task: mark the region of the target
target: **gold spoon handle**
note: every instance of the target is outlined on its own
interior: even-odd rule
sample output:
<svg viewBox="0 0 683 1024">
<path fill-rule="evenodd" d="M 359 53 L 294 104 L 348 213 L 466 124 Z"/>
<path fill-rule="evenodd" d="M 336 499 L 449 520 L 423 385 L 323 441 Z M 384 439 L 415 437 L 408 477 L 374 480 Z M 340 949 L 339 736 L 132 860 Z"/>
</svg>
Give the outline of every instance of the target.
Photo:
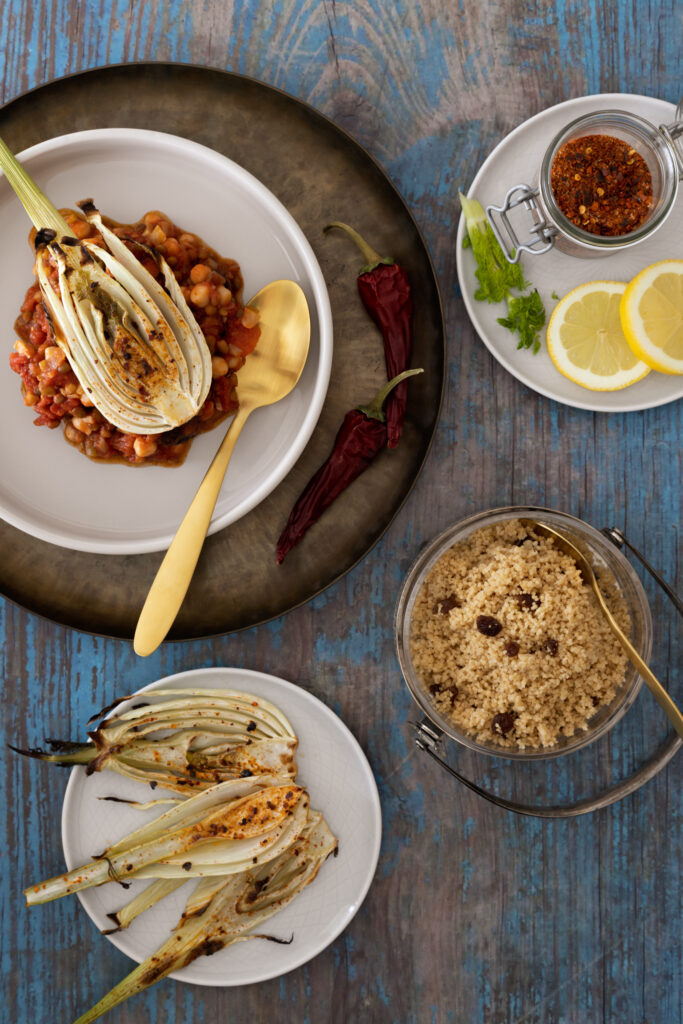
<svg viewBox="0 0 683 1024">
<path fill-rule="evenodd" d="M 654 675 L 616 623 L 603 598 L 597 585 L 593 589 L 598 597 L 609 624 L 630 659 L 645 681 L 655 699 L 669 719 L 679 736 L 683 739 L 683 716 L 677 706 L 664 688 Z"/>
<path fill-rule="evenodd" d="M 163 642 L 178 613 L 194 573 L 228 464 L 243 426 L 253 407 L 240 407 L 213 459 L 182 521 L 153 581 L 138 621 L 134 638 L 134 650 L 140 657 L 149 656 Z"/>
</svg>

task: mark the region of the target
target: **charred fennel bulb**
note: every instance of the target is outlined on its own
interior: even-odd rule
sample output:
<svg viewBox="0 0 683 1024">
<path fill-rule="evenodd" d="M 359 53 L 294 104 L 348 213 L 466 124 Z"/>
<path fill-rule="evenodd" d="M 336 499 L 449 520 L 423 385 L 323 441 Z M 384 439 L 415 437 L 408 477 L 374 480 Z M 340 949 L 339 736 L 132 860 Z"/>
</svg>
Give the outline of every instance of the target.
<svg viewBox="0 0 683 1024">
<path fill-rule="evenodd" d="M 85 764 L 87 775 L 107 769 L 145 784 L 159 785 L 185 795 L 231 778 L 255 776 L 274 772 L 294 778 L 297 770 L 294 758 L 298 741 L 290 723 L 280 710 L 262 698 L 236 691 L 203 689 L 156 691 L 155 697 L 166 698 L 159 702 L 138 704 L 111 715 L 114 708 L 128 698 L 121 698 L 91 718 L 89 725 L 101 718 L 98 725 L 88 732 L 89 740 L 84 743 L 49 740 L 50 750 L 11 748 L 22 754 L 62 766 Z"/>
<path fill-rule="evenodd" d="M 138 248 L 156 261 L 164 281 L 162 286 L 123 242 L 103 221 L 91 199 L 78 204 L 103 241 L 74 239 L 66 222 L 0 139 L 0 165 L 36 229 L 36 271 L 48 319 L 58 343 L 89 400 L 113 425 L 130 434 L 158 434 L 187 422 L 200 410 L 211 385 L 211 357 L 207 343 L 168 264 L 159 253 L 135 243 Z"/>
<path fill-rule="evenodd" d="M 125 708 L 99 722 L 86 744 L 48 740 L 57 750 L 22 752 L 61 765 L 87 764 L 86 772 L 108 770 L 185 795 L 160 798 L 146 804 L 124 800 L 140 808 L 171 803 L 171 808 L 96 854 L 90 862 L 24 890 L 28 905 L 42 904 L 72 893 L 113 882 L 146 881 L 116 913 L 107 914 L 113 925 L 105 934 L 126 929 L 135 919 L 189 880 L 193 881 L 182 916 L 166 941 L 74 1024 L 90 1024 L 113 1007 L 198 958 L 250 938 L 284 942 L 293 940 L 263 933 L 260 926 L 288 904 L 314 879 L 326 858 L 337 851 L 338 842 L 321 813 L 311 808 L 308 792 L 295 782 L 297 737 L 283 712 L 261 697 L 236 691 L 203 689 L 159 690 L 130 706 L 130 698 L 121 698 L 90 720 L 100 719 L 126 700 Z"/>
</svg>

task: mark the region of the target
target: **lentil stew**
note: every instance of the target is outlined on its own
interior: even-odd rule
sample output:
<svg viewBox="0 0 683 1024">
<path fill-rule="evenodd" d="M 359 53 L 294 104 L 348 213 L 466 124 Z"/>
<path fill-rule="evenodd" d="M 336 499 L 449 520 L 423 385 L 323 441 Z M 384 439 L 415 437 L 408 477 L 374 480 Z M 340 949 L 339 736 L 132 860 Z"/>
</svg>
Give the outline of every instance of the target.
<svg viewBox="0 0 683 1024">
<path fill-rule="evenodd" d="M 192 420 L 163 434 L 141 435 L 126 433 L 113 426 L 90 402 L 55 338 L 43 307 L 39 285 L 35 283 L 28 289 L 15 325 L 17 340 L 9 359 L 11 369 L 21 376 L 23 401 L 38 414 L 33 423 L 54 429 L 63 423 L 65 439 L 89 457 L 101 461 L 177 466 L 183 462 L 194 436 L 213 428 L 237 410 L 236 374 L 258 342 L 259 332 L 256 314 L 242 304 L 243 281 L 237 261 L 220 256 L 195 235 L 179 227 L 160 211 L 150 211 L 135 225 L 121 225 L 106 221 L 155 277 L 161 278 L 156 262 L 140 248 L 140 244 L 159 252 L 171 267 L 206 339 L 212 358 L 212 383 L 206 401 Z M 62 211 L 75 237 L 98 239 L 96 231 L 78 212 Z"/>
</svg>

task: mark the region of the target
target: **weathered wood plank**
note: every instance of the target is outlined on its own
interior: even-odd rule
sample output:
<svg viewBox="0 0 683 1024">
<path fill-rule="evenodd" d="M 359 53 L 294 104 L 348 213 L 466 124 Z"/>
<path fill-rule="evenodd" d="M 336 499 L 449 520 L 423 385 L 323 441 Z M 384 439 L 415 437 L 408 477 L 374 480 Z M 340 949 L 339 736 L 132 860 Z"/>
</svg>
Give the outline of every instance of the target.
<svg viewBox="0 0 683 1024">
<path fill-rule="evenodd" d="M 440 278 L 449 331 L 449 387 L 434 448 L 418 486 L 380 545 L 346 580 L 278 622 L 225 639 L 169 647 L 142 663 L 127 644 L 82 636 L 39 620 L 6 603 L 0 606 L 5 741 L 34 744 L 46 735 L 77 734 L 92 709 L 167 672 L 215 663 L 242 664 L 299 681 L 340 713 L 366 749 L 381 788 L 385 832 L 378 875 L 365 904 L 347 932 L 311 964 L 277 981 L 237 990 L 205 990 L 167 982 L 110 1015 L 112 1022 L 195 1020 L 349 1021 L 550 1024 L 671 1024 L 681 1019 L 681 760 L 639 794 L 591 819 L 551 824 L 509 818 L 449 784 L 413 748 L 407 723 L 415 715 L 393 653 L 392 612 L 399 583 L 422 543 L 456 519 L 489 506 L 530 501 L 566 509 L 596 524 L 620 524 L 679 589 L 681 404 L 629 415 L 599 416 L 555 405 L 518 384 L 492 360 L 467 321 L 455 277 L 456 189 L 468 183 L 492 146 L 523 119 L 557 101 L 591 92 L 634 91 L 678 101 L 680 86 L 680 6 L 673 0 L 540 2 L 494 1 L 295 0 L 113 3 L 9 0 L 0 9 L 0 93 L 5 100 L 52 77 L 109 62 L 165 58 L 229 68 L 263 79 L 312 103 L 345 127 L 389 169 L 424 231 Z M 130 966 L 93 928 L 75 900 L 25 912 L 20 894 L 25 885 L 60 868 L 59 810 L 66 777 L 5 754 L 2 822 L 2 964 L 5 999 L 2 1019 L 25 1022 L 70 1019 L 117 981 Z M 584 752 L 570 765 L 545 766 L 530 777 L 560 799 L 588 790 L 594 780 L 629 771 L 663 728 L 646 693 L 606 745 Z M 646 579 L 656 618 L 655 669 L 680 698 L 680 648 L 671 611 Z M 505 788 L 504 768 L 463 756 L 460 763 Z"/>
</svg>

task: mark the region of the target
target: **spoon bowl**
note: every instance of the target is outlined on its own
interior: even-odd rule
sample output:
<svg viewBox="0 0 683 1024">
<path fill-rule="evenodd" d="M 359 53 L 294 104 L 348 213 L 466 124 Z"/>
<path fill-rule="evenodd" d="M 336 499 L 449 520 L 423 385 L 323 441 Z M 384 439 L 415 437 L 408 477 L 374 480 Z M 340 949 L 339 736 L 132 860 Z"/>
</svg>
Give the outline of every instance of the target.
<svg viewBox="0 0 683 1024">
<path fill-rule="evenodd" d="M 237 388 L 239 409 L 235 419 L 243 412 L 245 419 L 253 409 L 275 403 L 288 395 L 300 378 L 307 358 L 310 341 L 310 315 L 306 299 L 300 286 L 289 280 L 273 281 L 259 291 L 246 305 L 259 313 L 259 325 L 261 333 L 258 344 L 239 372 Z"/>
<path fill-rule="evenodd" d="M 259 313 L 260 339 L 255 349 L 239 372 L 237 388 L 239 408 L 162 562 L 148 594 L 139 618 L 134 639 L 134 651 L 142 657 L 151 654 L 165 638 L 177 615 L 192 579 L 229 461 L 242 428 L 248 417 L 255 409 L 273 404 L 287 396 L 299 380 L 307 358 L 310 340 L 310 314 L 303 290 L 294 281 L 280 280 L 271 283 L 259 291 L 246 305 Z"/>
<path fill-rule="evenodd" d="M 683 716 L 667 692 L 648 667 L 619 627 L 607 605 L 601 591 L 591 564 L 581 551 L 568 538 L 551 527 L 532 519 L 521 519 L 522 524 L 540 535 L 550 538 L 556 547 L 572 558 L 586 584 L 593 590 L 601 610 L 614 634 L 625 651 L 629 659 L 636 668 L 680 737 L 683 738 Z"/>
</svg>

